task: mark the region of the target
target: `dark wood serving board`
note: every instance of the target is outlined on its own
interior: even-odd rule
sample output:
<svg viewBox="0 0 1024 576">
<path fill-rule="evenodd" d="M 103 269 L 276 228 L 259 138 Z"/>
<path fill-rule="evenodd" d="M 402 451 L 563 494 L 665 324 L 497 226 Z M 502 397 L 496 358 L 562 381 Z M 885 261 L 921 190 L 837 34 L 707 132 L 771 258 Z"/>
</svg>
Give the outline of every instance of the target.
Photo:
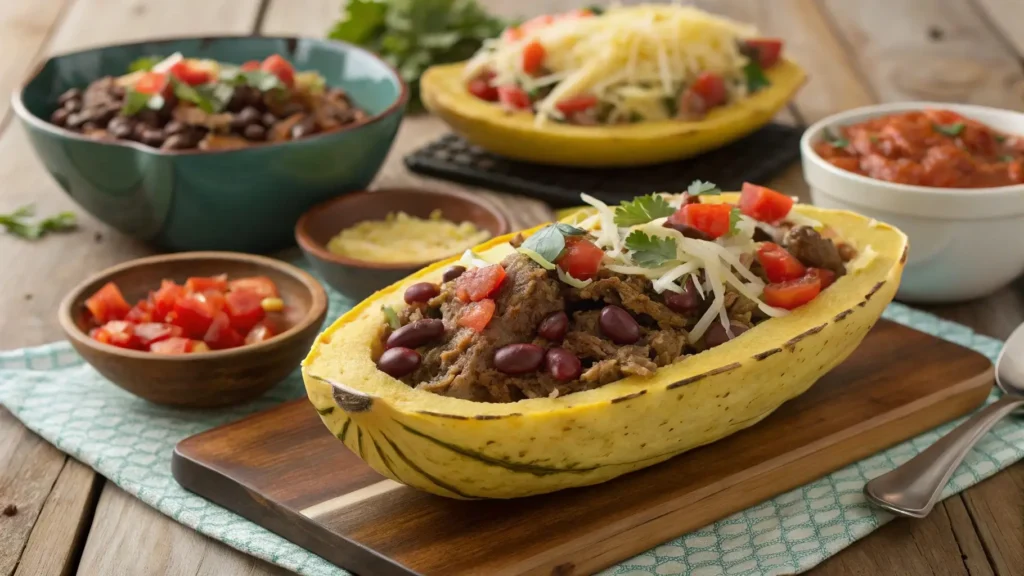
<svg viewBox="0 0 1024 576">
<path fill-rule="evenodd" d="M 600 485 L 529 498 L 501 501 L 457 501 L 426 494 L 382 478 L 329 434 L 309 402 L 303 398 L 179 442 L 173 458 L 173 475 L 184 487 L 238 513 L 337 564 L 361 575 L 551 574 L 561 576 L 589 574 L 793 488 L 971 411 L 985 400 L 993 380 L 992 362 L 978 353 L 894 323 L 881 320 L 853 355 L 801 396 L 789 402 L 754 427 L 662 463 Z"/>
</svg>

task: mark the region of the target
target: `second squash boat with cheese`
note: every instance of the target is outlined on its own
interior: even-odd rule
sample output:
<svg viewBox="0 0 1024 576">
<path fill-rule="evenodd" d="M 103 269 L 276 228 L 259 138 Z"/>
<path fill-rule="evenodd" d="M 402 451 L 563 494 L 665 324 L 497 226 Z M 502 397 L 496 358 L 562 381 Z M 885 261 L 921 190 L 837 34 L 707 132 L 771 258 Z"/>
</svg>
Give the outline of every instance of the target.
<svg viewBox="0 0 1024 576">
<path fill-rule="evenodd" d="M 539 163 L 580 166 L 624 166 L 649 164 L 692 156 L 740 138 L 767 123 L 804 83 L 806 76 L 799 66 L 783 57 L 781 39 L 759 37 L 755 28 L 690 7 L 666 5 L 615 6 L 599 14 L 590 9 L 536 17 L 488 42 L 467 62 L 431 67 L 420 80 L 423 103 L 469 141 L 500 155 Z"/>
</svg>

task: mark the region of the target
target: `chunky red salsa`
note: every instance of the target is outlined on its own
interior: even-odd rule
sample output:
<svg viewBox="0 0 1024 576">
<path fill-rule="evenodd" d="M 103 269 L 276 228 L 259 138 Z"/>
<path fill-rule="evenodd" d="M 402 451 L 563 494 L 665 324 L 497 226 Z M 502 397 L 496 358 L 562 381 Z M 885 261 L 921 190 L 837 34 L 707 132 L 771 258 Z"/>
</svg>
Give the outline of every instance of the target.
<svg viewBox="0 0 1024 576">
<path fill-rule="evenodd" d="M 947 188 L 981 188 L 1005 186 L 1024 183 L 1024 138 L 999 132 L 986 125 L 949 110 L 922 110 L 889 115 L 842 127 L 826 133 L 825 139 L 815 145 L 815 150 L 822 158 L 843 169 L 874 178 L 896 183 Z"/>
</svg>

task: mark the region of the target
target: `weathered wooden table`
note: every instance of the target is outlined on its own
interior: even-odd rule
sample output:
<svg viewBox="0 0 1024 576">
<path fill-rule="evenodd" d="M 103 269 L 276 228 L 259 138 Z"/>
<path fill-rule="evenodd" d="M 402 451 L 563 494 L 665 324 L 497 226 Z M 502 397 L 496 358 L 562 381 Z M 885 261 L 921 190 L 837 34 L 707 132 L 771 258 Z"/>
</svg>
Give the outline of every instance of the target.
<svg viewBox="0 0 1024 576">
<path fill-rule="evenodd" d="M 0 9 L 0 212 L 34 201 L 42 213 L 75 208 L 81 218 L 81 231 L 30 243 L 0 234 L 0 349 L 37 345 L 61 338 L 54 312 L 60 297 L 87 273 L 149 252 L 148 248 L 106 227 L 78 210 L 50 179 L 32 153 L 23 131 L 12 119 L 7 95 L 44 55 L 108 43 L 174 35 L 266 33 L 323 36 L 339 14 L 341 0 L 39 0 L 26 2 L 3 0 Z M 1024 27 L 1024 3 L 1020 0 L 773 0 L 707 0 L 702 6 L 758 25 L 765 33 L 785 37 L 787 53 L 809 71 L 811 80 L 781 120 L 809 122 L 840 110 L 883 100 L 933 100 L 976 103 L 1024 110 Z M 0 575 L 115 574 L 231 575 L 287 573 L 198 534 L 156 512 L 37 437 L 0 406 L 0 506 L 16 503 L 17 515 L 0 517 Z M 814 574 L 999 574 L 1024 574 L 1024 462 L 942 503 L 925 521 L 896 520 L 819 566 Z M 984 300 L 956 306 L 934 307 L 930 311 L 1001 339 L 1024 319 L 1024 278 L 1015 284 Z M 391 185 L 422 183 L 400 163 L 404 153 L 443 132 L 442 123 L 426 116 L 407 119 L 377 183 Z M 524 225 L 544 220 L 548 211 L 538 201 L 479 191 L 507 208 L 515 223 Z M 514 3 L 484 1 L 506 16 L 564 9 L 587 3 L 580 0 L 524 0 Z M 807 196 L 799 165 L 794 165 L 770 185 Z"/>
</svg>

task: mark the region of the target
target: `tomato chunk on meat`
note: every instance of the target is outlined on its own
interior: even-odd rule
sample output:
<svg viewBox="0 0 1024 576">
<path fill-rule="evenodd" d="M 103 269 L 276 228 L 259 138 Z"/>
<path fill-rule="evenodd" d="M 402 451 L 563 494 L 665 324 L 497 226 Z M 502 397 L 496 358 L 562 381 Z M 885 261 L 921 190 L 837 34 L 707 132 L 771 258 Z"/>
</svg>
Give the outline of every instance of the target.
<svg viewBox="0 0 1024 576">
<path fill-rule="evenodd" d="M 112 282 L 108 282 L 86 300 L 85 305 L 98 324 L 104 324 L 112 320 L 123 320 L 131 308 L 116 284 Z"/>
<path fill-rule="evenodd" d="M 265 276 L 254 276 L 236 279 L 228 282 L 227 287 L 229 291 L 248 291 L 257 293 L 261 298 L 274 297 L 279 297 L 279 292 L 274 282 L 269 278 Z"/>
<path fill-rule="evenodd" d="M 733 206 L 728 204 L 712 204 L 694 203 L 685 205 L 669 217 L 669 221 L 676 224 L 683 224 L 698 229 L 714 239 L 722 236 L 728 233 L 730 228 L 730 216 Z"/>
<path fill-rule="evenodd" d="M 482 100 L 490 102 L 494 102 L 498 101 L 499 97 L 498 89 L 490 83 L 494 74 L 485 74 L 470 80 L 467 86 L 468 91 L 474 96 Z"/>
<path fill-rule="evenodd" d="M 766 304 L 783 309 L 792 310 L 813 300 L 821 292 L 821 280 L 816 274 L 807 274 L 802 277 L 784 282 L 768 284 L 763 291 L 763 299 Z"/>
<path fill-rule="evenodd" d="M 149 95 L 155 95 L 164 93 L 167 89 L 169 85 L 169 78 L 166 73 L 146 72 L 139 77 L 134 86 L 134 90 L 139 93 Z"/>
<path fill-rule="evenodd" d="M 815 276 L 820 280 L 821 290 L 824 290 L 834 283 L 836 279 L 836 273 L 831 270 L 820 268 L 807 268 L 807 275 L 811 275 Z"/>
<path fill-rule="evenodd" d="M 477 302 L 472 302 L 465 307 L 458 321 L 459 326 L 467 327 L 476 332 L 482 332 L 489 323 L 492 318 L 495 311 L 495 302 L 490 299 L 484 299 Z"/>
<path fill-rule="evenodd" d="M 456 295 L 462 302 L 477 302 L 490 297 L 498 291 L 505 279 L 506 275 L 504 268 L 499 264 L 494 264 L 489 266 L 467 270 L 456 281 Z"/>
<path fill-rule="evenodd" d="M 198 68 L 188 62 L 183 60 L 176 63 L 170 69 L 170 74 L 182 82 L 192 86 L 195 86 L 209 82 L 213 79 L 210 72 Z"/>
<path fill-rule="evenodd" d="M 546 51 L 543 45 L 539 42 L 535 40 L 530 42 L 523 48 L 522 59 L 522 68 L 525 73 L 532 76 L 541 70 L 546 55 Z"/>
<path fill-rule="evenodd" d="M 512 110 L 522 110 L 531 108 L 531 101 L 529 96 L 525 90 L 517 86 L 511 85 L 505 85 L 497 87 L 498 101 L 505 107 Z"/>
<path fill-rule="evenodd" d="M 757 258 L 765 272 L 769 282 L 775 283 L 787 281 L 802 277 L 806 272 L 805 266 L 794 256 L 781 246 L 770 242 L 765 242 L 758 247 Z"/>
<path fill-rule="evenodd" d="M 554 105 L 562 114 L 569 115 L 586 111 L 595 106 L 598 102 L 598 98 L 590 94 L 582 94 L 577 96 L 569 97 L 558 102 Z"/>
<path fill-rule="evenodd" d="M 604 252 L 594 244 L 585 238 L 570 237 L 566 239 L 566 245 L 562 256 L 558 259 L 557 264 L 561 269 L 574 278 L 582 280 L 586 280 L 594 277 L 598 271 L 600 263 L 604 256 Z"/>
<path fill-rule="evenodd" d="M 739 205 L 741 211 L 746 215 L 759 221 L 769 223 L 777 222 L 788 215 L 794 203 L 793 198 L 769 188 L 746 182 L 743 185 Z"/>
<path fill-rule="evenodd" d="M 231 290 L 226 297 L 225 311 L 230 321 L 230 325 L 239 332 L 246 333 L 265 317 L 265 312 L 261 304 L 263 298 L 258 292 L 242 290 Z"/>
<path fill-rule="evenodd" d="M 726 99 L 726 89 L 724 81 L 721 75 L 711 72 L 702 72 L 698 76 L 691 87 L 691 90 L 702 98 L 707 108 L 711 108 L 723 104 Z"/>
<path fill-rule="evenodd" d="M 756 58 L 760 66 L 765 69 L 770 68 L 776 64 L 779 60 L 781 55 L 783 45 L 783 41 L 778 38 L 752 38 L 745 41 L 746 46 L 756 53 Z"/>
</svg>

